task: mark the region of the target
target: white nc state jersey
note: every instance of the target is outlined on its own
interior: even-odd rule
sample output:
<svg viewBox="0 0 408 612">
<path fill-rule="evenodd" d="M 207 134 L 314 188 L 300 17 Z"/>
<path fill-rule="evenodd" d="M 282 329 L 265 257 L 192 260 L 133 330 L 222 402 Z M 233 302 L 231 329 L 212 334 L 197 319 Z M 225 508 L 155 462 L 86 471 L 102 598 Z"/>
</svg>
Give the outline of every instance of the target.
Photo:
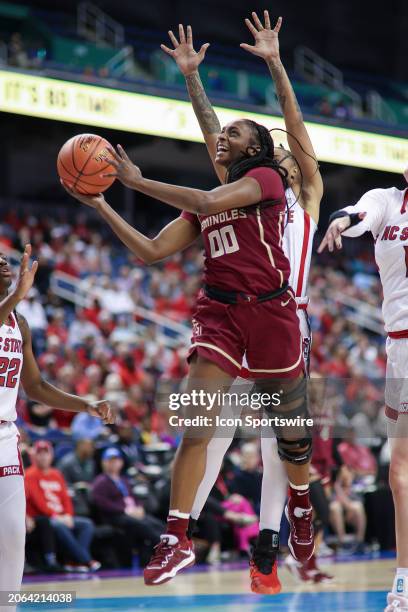
<svg viewBox="0 0 408 612">
<path fill-rule="evenodd" d="M 15 314 L 11 313 L 8 319 L 4 324 L 0 326 L 0 420 L 9 421 L 14 421 L 17 419 L 16 406 L 18 391 L 23 360 L 23 339 L 17 321 Z"/>
<path fill-rule="evenodd" d="M 317 229 L 317 225 L 296 199 L 295 193 L 289 187 L 285 192 L 288 208 L 283 239 L 283 250 L 290 263 L 291 273 L 290 271 L 289 283 L 295 293 L 297 304 L 304 304 L 308 302 L 307 293 L 308 278 L 310 269 L 313 241 L 314 235 Z"/>
<path fill-rule="evenodd" d="M 399 190 L 395 187 L 386 189 L 375 189 L 365 193 L 355 206 L 349 206 L 343 209 L 349 213 L 367 213 L 361 222 L 343 232 L 343 236 L 354 237 L 362 235 L 366 231 L 370 231 L 375 239 L 375 257 L 378 267 L 384 296 L 382 309 L 386 332 L 393 332 L 408 330 L 408 190 Z"/>
</svg>

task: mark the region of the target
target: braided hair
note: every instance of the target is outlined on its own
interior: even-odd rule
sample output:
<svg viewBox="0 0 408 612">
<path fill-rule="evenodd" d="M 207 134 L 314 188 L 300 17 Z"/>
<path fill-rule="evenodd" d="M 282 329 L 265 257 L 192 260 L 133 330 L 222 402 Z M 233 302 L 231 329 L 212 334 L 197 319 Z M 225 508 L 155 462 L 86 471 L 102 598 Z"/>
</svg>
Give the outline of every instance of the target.
<svg viewBox="0 0 408 612">
<path fill-rule="evenodd" d="M 281 166 L 274 158 L 274 143 L 271 135 L 266 127 L 252 120 L 244 119 L 243 121 L 249 126 L 252 132 L 255 143 L 260 146 L 260 150 L 254 155 L 250 155 L 248 150 L 252 146 L 249 146 L 241 158 L 231 163 L 228 169 L 226 182 L 230 183 L 238 180 L 250 170 L 256 167 L 269 167 L 278 172 L 282 179 L 285 190 L 287 187 L 287 179 L 288 173 L 286 169 Z"/>
</svg>

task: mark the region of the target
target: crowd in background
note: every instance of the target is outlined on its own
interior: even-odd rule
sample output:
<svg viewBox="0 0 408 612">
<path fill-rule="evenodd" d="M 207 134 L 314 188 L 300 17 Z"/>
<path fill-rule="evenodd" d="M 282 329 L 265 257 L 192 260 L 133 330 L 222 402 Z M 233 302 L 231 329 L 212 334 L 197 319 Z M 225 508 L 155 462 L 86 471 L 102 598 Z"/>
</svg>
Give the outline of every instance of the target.
<svg viewBox="0 0 408 612">
<path fill-rule="evenodd" d="M 80 214 L 75 218 L 22 216 L 12 212 L 4 216 L 0 234 L 3 247 L 20 250 L 29 240 L 39 264 L 35 287 L 18 307 L 32 329 L 34 348 L 43 376 L 63 390 L 93 399 L 108 398 L 117 412 L 117 424 L 108 427 L 90 415 L 61 412 L 28 400 L 21 393 L 18 408 L 24 464 L 28 468 L 27 563 L 48 570 L 96 571 L 100 567 L 131 567 L 136 552 L 141 566 L 147 560 L 162 529 L 168 506 L 171 463 L 180 433 L 169 430 L 166 412 L 158 400 L 163 381 L 176 391 L 187 371 L 185 358 L 188 344 L 189 323 L 200 282 L 203 259 L 200 243 L 189 248 L 184 253 L 148 268 L 111 237 L 110 230 Z M 391 515 L 392 507 L 387 481 L 388 453 L 383 412 L 384 338 L 353 322 L 349 307 L 335 296 L 343 295 L 379 309 L 381 294 L 371 259 L 365 252 L 353 271 L 335 270 L 320 260 L 311 264 L 309 313 L 313 332 L 312 371 L 326 388 L 320 431 L 323 440 L 333 437 L 324 477 L 331 504 L 331 527 L 326 536 L 343 551 L 351 528 L 360 553 L 366 544 L 393 547 L 392 539 L 379 526 L 376 512 L 368 509 L 380 507 Z M 256 534 L 260 500 L 261 464 L 258 440 L 235 439 L 199 523 L 198 542 L 201 558 L 213 563 L 230 554 L 246 555 Z M 51 280 L 55 272 L 64 272 L 74 278 L 89 302 L 80 308 L 53 292 Z M 186 333 L 168 338 L 159 325 L 144 319 L 134 308 L 142 307 L 186 326 Z M 49 474 L 51 497 L 37 486 L 43 473 Z M 323 478 L 321 465 L 316 464 L 314 472 Z"/>
</svg>

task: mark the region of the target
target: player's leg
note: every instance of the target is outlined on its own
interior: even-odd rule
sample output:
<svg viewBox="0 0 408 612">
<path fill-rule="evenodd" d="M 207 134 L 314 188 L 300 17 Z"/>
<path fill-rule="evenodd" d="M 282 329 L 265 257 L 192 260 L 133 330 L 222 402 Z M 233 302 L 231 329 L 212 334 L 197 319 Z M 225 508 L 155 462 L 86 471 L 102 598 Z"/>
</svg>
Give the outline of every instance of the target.
<svg viewBox="0 0 408 612">
<path fill-rule="evenodd" d="M 195 429 L 191 427 L 186 429 L 177 452 L 172 475 L 171 498 L 166 532 L 162 537 L 154 555 L 144 570 L 145 585 L 156 585 L 164 583 L 174 577 L 180 570 L 193 564 L 195 559 L 191 541 L 187 536 L 190 513 L 199 487 L 205 473 L 207 454 L 207 447 L 214 434 L 215 424 L 215 417 L 220 413 L 220 406 L 214 404 L 210 413 L 206 410 L 206 405 L 195 406 L 195 413 L 191 412 L 186 416 L 203 415 L 213 419 L 208 426 Z M 215 363 L 196 353 L 191 360 L 186 392 L 193 398 L 195 393 L 214 394 L 229 391 L 233 377 L 228 374 Z"/>
<path fill-rule="evenodd" d="M 26 504 L 23 475 L 0 476 L 0 592 L 20 591 L 24 567 L 25 551 L 25 536 L 26 530 L 25 526 Z M 16 609 L 12 606 L 0 606 L 0 612 L 9 612 Z"/>
<path fill-rule="evenodd" d="M 404 339 L 395 340 L 388 338 L 386 343 L 387 359 L 386 386 L 385 392 L 386 412 L 389 418 L 388 425 L 388 439 L 391 449 L 391 457 L 389 475 L 389 480 L 394 502 L 397 558 L 397 567 L 392 589 L 387 598 L 388 605 L 385 612 L 392 612 L 396 609 L 403 609 L 408 608 L 408 469 L 408 416 L 405 411 L 400 412 L 401 404 L 405 407 L 408 396 L 408 391 L 405 382 L 408 377 L 407 367 L 408 361 L 408 340 Z"/>
<path fill-rule="evenodd" d="M 256 377 L 256 392 L 267 393 L 271 399 L 270 405 L 265 408 L 268 416 L 279 418 L 279 426 L 275 426 L 279 456 L 284 463 L 289 482 L 289 497 L 287 512 L 291 532 L 288 544 L 294 557 L 300 561 L 305 561 L 313 555 L 314 546 L 312 520 L 312 510 L 309 497 L 309 470 L 312 447 L 311 431 L 307 427 L 308 410 L 306 380 L 304 376 L 303 346 L 296 309 L 296 303 L 289 292 L 280 298 L 257 305 L 257 316 L 253 318 L 250 338 L 247 349 L 248 367 L 249 372 Z M 276 403 L 276 393 L 279 397 Z"/>
<path fill-rule="evenodd" d="M 205 504 L 219 474 L 225 454 L 230 446 L 234 436 L 236 428 L 235 426 L 219 426 L 215 432 L 207 447 L 205 471 L 203 478 L 198 488 L 197 492 L 190 515 L 188 534 L 191 539 L 195 526 Z M 229 391 L 230 394 L 237 393 L 249 392 L 253 384 L 239 377 Z M 240 411 L 235 411 L 233 406 L 225 403 L 221 408 L 220 417 L 229 418 L 239 416 Z"/>
<path fill-rule="evenodd" d="M 263 467 L 262 489 L 261 498 L 259 533 L 253 551 L 250 564 L 251 590 L 256 593 L 267 594 L 275 594 L 280 592 L 281 586 L 277 572 L 277 556 L 279 549 L 279 533 L 281 520 L 287 495 L 288 485 L 287 475 L 283 463 L 280 459 L 277 448 L 277 442 L 273 430 L 263 430 L 261 440 L 261 448 Z"/>
<path fill-rule="evenodd" d="M 389 424 L 388 429 L 389 442 L 391 446 L 391 457 L 389 477 L 393 497 L 395 512 L 396 546 L 397 550 L 397 568 L 392 590 L 388 597 L 389 606 L 386 610 L 393 611 L 399 609 L 395 602 L 400 603 L 400 609 L 408 608 L 408 469 L 408 446 L 407 442 L 408 432 L 408 414 L 398 414 L 398 421 L 394 424 Z"/>
</svg>

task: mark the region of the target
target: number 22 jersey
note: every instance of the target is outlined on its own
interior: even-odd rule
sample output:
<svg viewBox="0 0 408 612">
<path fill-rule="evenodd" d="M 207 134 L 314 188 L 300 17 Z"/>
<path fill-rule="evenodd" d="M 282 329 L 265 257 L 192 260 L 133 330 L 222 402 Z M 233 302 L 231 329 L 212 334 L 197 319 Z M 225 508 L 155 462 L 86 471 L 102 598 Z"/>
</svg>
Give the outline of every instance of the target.
<svg viewBox="0 0 408 612">
<path fill-rule="evenodd" d="M 0 420 L 9 421 L 15 421 L 17 417 L 16 409 L 16 405 L 23 359 L 23 341 L 21 332 L 15 314 L 11 313 L 8 318 L 0 328 Z"/>
<path fill-rule="evenodd" d="M 282 179 L 274 169 L 266 167 L 259 167 L 246 172 L 245 176 L 257 180 L 263 196 L 259 203 L 248 207 L 232 209 L 209 215 L 197 215 L 183 210 L 181 217 L 189 221 L 200 229 L 203 237 L 205 253 L 204 283 L 228 291 L 235 291 L 258 295 L 264 294 L 282 287 L 289 280 L 290 266 L 282 248 L 286 208 L 285 194 Z"/>
</svg>

